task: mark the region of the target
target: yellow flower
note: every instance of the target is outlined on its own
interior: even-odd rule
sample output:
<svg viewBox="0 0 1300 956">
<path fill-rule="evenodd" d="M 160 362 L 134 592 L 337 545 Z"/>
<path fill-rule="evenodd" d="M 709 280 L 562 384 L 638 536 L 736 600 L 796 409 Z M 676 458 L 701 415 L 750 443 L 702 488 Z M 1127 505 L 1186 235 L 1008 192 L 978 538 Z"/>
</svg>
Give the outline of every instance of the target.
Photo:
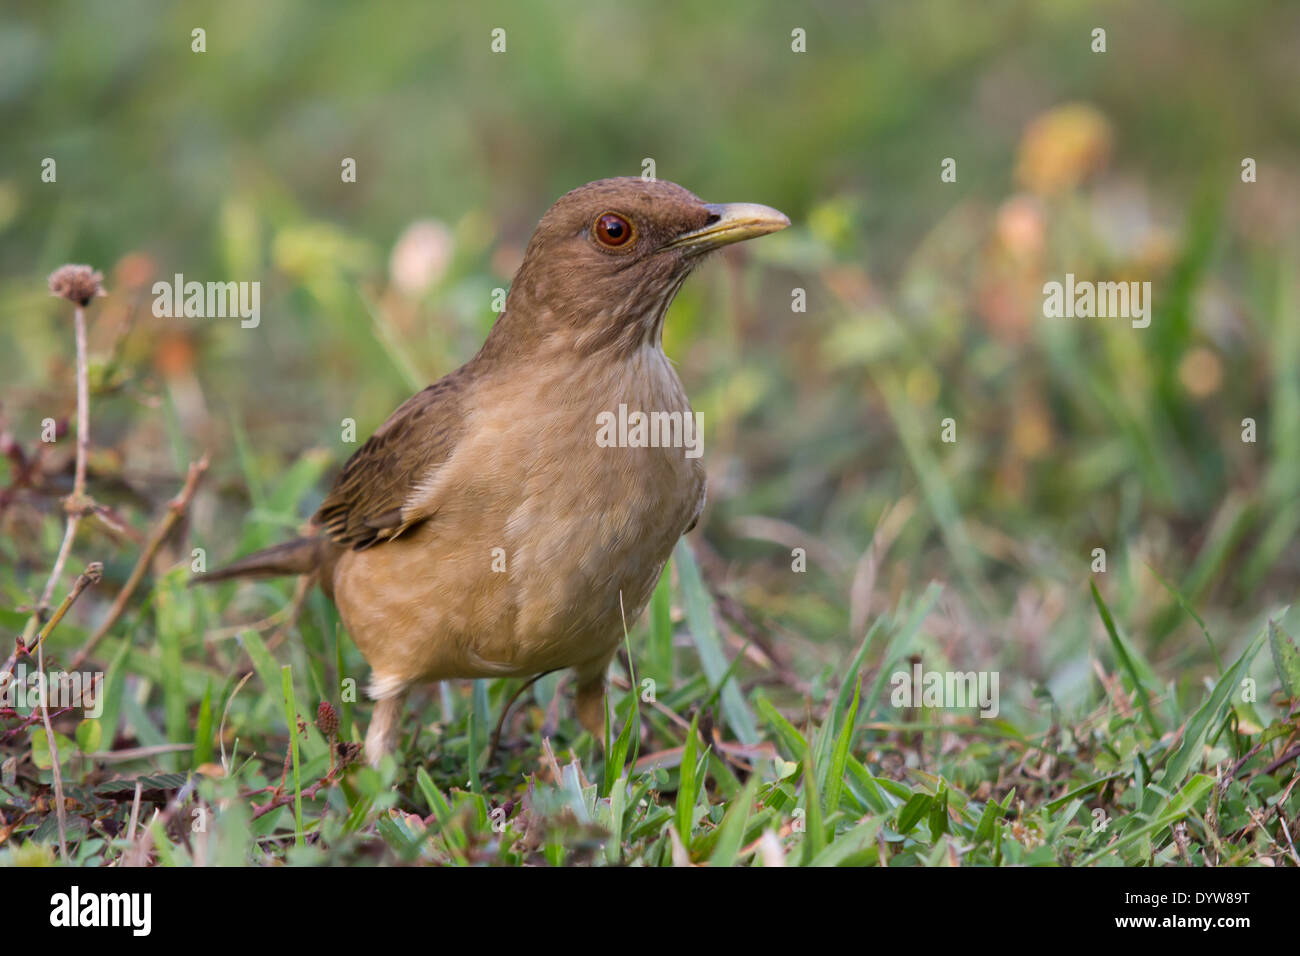
<svg viewBox="0 0 1300 956">
<path fill-rule="evenodd" d="M 1059 105 L 1035 118 L 1026 129 L 1020 144 L 1016 180 L 1033 192 L 1044 195 L 1056 194 L 1073 188 L 1107 164 L 1111 152 L 1112 136 L 1110 124 L 1098 110 L 1084 103 Z"/>
</svg>

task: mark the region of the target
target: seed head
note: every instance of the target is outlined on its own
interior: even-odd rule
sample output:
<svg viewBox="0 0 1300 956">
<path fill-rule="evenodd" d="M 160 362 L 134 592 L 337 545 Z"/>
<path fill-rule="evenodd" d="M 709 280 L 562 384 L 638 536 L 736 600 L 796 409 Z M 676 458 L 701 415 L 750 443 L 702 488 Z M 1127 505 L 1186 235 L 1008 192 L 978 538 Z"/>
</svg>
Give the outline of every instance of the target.
<svg viewBox="0 0 1300 956">
<path fill-rule="evenodd" d="M 105 295 L 102 286 L 103 274 L 87 265 L 75 265 L 69 264 L 61 267 L 50 274 L 48 281 L 51 294 L 82 306 L 87 306 L 92 298 Z"/>
<path fill-rule="evenodd" d="M 321 701 L 318 707 L 316 724 L 321 733 L 328 738 L 337 732 L 339 724 L 338 714 L 329 702 Z"/>
</svg>

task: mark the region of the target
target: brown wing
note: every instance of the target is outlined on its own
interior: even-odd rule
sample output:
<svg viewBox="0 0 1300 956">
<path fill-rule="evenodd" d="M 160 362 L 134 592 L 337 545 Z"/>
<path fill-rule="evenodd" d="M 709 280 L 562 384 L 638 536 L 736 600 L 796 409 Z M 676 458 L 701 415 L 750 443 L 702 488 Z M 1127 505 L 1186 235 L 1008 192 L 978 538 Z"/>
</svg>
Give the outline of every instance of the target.
<svg viewBox="0 0 1300 956">
<path fill-rule="evenodd" d="M 465 394 L 469 379 L 463 367 L 416 394 L 402 404 L 347 462 L 313 520 L 339 545 L 361 550 L 394 537 L 429 515 L 416 516 L 403 511 L 414 488 L 451 454 L 463 430 Z"/>
</svg>

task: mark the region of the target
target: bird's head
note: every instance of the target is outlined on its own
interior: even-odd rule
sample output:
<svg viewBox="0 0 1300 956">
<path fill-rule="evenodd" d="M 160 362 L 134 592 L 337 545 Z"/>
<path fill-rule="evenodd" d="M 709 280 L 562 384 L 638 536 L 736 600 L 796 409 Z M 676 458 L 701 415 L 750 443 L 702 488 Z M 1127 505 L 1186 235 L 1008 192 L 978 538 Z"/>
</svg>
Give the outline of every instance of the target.
<svg viewBox="0 0 1300 956">
<path fill-rule="evenodd" d="M 710 204 L 674 183 L 627 177 L 591 182 L 564 195 L 545 213 L 531 239 L 511 287 L 504 314 L 493 333 L 507 334 L 516 343 L 550 341 L 586 354 L 607 349 L 628 353 L 645 344 L 658 344 L 664 313 L 683 281 L 706 254 L 725 245 L 774 232 L 789 226 L 788 218 L 773 208 L 752 204 Z"/>
</svg>

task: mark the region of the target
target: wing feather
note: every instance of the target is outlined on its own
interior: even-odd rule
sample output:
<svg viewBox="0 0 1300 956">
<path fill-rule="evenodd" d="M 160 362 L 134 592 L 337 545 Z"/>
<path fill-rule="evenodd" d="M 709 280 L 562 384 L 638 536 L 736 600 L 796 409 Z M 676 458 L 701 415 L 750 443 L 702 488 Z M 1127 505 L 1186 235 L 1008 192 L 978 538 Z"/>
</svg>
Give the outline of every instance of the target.
<svg viewBox="0 0 1300 956">
<path fill-rule="evenodd" d="M 360 551 L 393 538 L 432 513 L 425 508 L 418 517 L 405 512 L 413 490 L 449 458 L 463 431 L 465 400 L 470 378 L 464 366 L 406 400 L 348 461 L 313 519 L 339 545 Z"/>
</svg>

